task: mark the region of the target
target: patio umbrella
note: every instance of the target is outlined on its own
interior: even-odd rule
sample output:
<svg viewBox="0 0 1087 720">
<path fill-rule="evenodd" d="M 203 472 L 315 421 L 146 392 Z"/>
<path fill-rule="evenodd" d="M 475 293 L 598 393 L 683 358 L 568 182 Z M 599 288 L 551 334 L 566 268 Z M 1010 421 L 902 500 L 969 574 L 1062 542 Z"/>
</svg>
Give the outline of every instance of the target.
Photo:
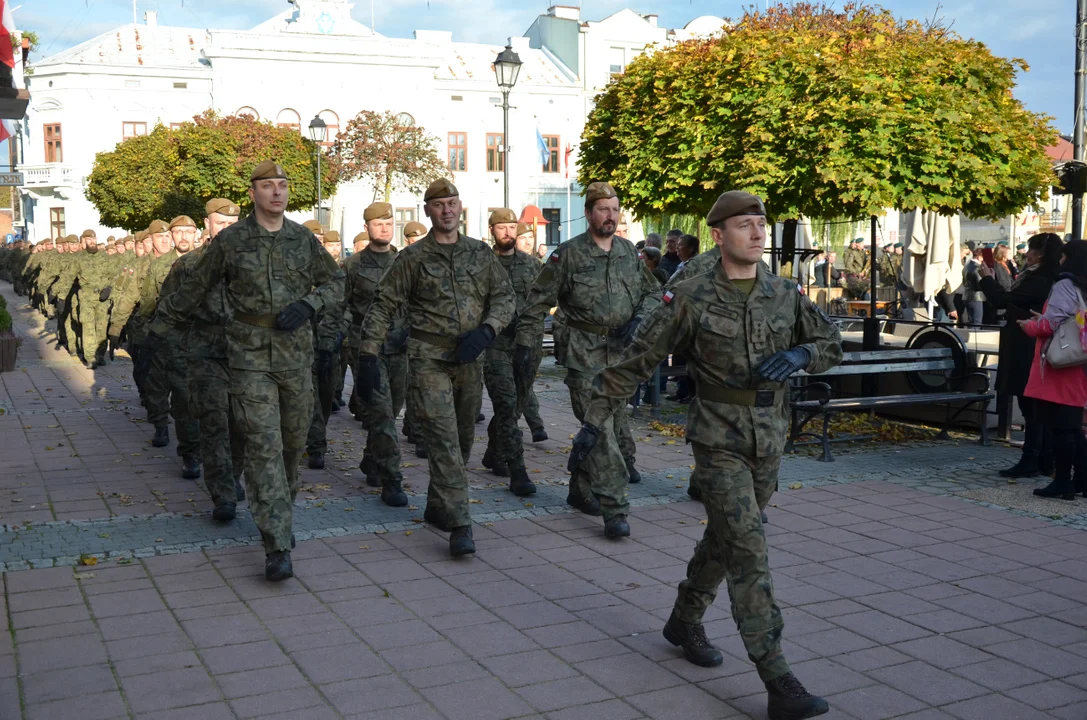
<svg viewBox="0 0 1087 720">
<path fill-rule="evenodd" d="M 903 280 L 926 302 L 931 302 L 939 291 L 947 284 L 951 293 L 962 283 L 962 264 L 960 254 L 960 220 L 958 216 L 944 216 L 918 208 L 911 212 L 903 255 Z"/>
</svg>

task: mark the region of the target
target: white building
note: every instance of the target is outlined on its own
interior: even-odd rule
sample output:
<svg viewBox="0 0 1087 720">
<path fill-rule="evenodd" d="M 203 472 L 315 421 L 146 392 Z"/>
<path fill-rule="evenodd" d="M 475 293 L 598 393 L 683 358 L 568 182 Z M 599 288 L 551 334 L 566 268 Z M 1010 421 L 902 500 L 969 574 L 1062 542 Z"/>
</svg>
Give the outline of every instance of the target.
<svg viewBox="0 0 1087 720">
<path fill-rule="evenodd" d="M 110 150 L 125 137 L 149 132 L 157 124 L 179 124 L 211 107 L 221 114 L 249 113 L 264 120 L 305 130 L 311 118 L 320 115 L 334 133 L 363 109 L 401 113 L 433 134 L 449 160 L 464 203 L 466 233 L 485 238 L 489 209 L 503 205 L 501 97 L 491 65 L 502 47 L 453 41 L 451 32 L 416 31 L 411 39 L 385 37 L 351 18 L 347 0 L 295 0 L 288 10 L 248 31 L 212 30 L 160 26 L 150 11 L 141 25 L 125 25 L 37 63 L 28 82 L 32 100 L 23 131 L 25 185 L 22 189 L 29 239 L 36 240 L 93 227 L 101 235 L 122 233 L 104 226 L 83 193 L 96 153 Z M 585 229 L 576 176 L 576 149 L 592 99 L 612 76 L 649 45 L 668 42 L 674 34 L 657 26 L 656 17 L 624 10 L 598 22 L 582 22 L 577 8 L 554 6 L 536 20 L 524 35 L 510 40 L 524 64 L 510 99 L 510 205 L 516 210 L 536 204 L 549 222 L 539 237 L 554 245 Z M 363 229 L 362 211 L 374 198 L 373 188 L 357 182 L 343 184 L 326 204 L 331 224 L 348 240 Z M 392 198 L 398 225 L 413 219 L 424 221 L 420 198 L 399 193 Z M 537 132 L 550 148 L 549 161 L 542 164 Z M 712 31 L 714 22 L 696 21 Z"/>
</svg>

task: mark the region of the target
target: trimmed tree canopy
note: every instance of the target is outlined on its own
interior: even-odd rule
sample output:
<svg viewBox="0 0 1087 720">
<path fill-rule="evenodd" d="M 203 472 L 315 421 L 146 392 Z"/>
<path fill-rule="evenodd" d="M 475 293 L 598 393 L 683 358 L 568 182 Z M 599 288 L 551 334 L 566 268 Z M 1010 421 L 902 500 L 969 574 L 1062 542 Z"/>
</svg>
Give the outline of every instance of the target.
<svg viewBox="0 0 1087 720">
<path fill-rule="evenodd" d="M 741 188 L 760 195 L 775 218 L 881 215 L 886 208 L 935 210 L 940 213 L 999 218 L 1034 203 L 1054 180 L 1044 148 L 1057 138 L 1048 117 L 1029 112 L 1012 95 L 1016 72 L 1028 69 L 1022 60 L 997 58 L 981 43 L 959 37 L 945 28 L 897 19 L 884 8 L 849 3 L 842 9 L 799 3 L 748 13 L 718 38 L 689 41 L 639 57 L 601 93 L 585 127 L 580 159 L 579 181 L 611 180 L 625 205 L 641 216 L 665 213 L 704 213 L 722 191 Z"/>
<path fill-rule="evenodd" d="M 112 152 L 98 153 L 85 194 L 99 212 L 102 224 L 134 231 L 145 228 L 155 219 L 170 219 L 181 213 L 200 218 L 207 200 L 218 197 L 226 198 L 246 209 L 250 204 L 247 192 L 251 170 L 263 160 L 273 159 L 284 167 L 290 180 L 290 200 L 287 210 L 294 211 L 312 207 L 316 201 L 315 144 L 290 128 L 280 128 L 247 116 L 219 116 L 210 110 L 173 130 L 158 125 L 149 135 L 129 138 L 118 144 Z M 336 177 L 331 163 L 322 163 L 323 194 L 326 198 L 334 192 Z"/>
</svg>

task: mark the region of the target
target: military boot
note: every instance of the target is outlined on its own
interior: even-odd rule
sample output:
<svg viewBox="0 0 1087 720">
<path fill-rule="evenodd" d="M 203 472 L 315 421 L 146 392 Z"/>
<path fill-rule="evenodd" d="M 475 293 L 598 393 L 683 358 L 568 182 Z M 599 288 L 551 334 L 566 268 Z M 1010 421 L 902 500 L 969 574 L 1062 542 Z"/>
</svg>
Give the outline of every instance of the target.
<svg viewBox="0 0 1087 720">
<path fill-rule="evenodd" d="M 381 499 L 384 504 L 391 507 L 405 507 L 408 503 L 408 498 L 402 487 L 401 479 L 395 479 L 383 483 L 381 494 Z"/>
<path fill-rule="evenodd" d="M 673 611 L 663 630 L 664 638 L 673 645 L 682 647 L 687 659 L 694 664 L 704 667 L 714 667 L 723 664 L 723 655 L 707 638 L 704 627 L 701 623 L 695 624 L 688 624 L 681 621 Z"/>
<path fill-rule="evenodd" d="M 167 426 L 155 427 L 155 432 L 151 444 L 155 447 L 166 447 L 169 443 L 169 432 Z"/>
<path fill-rule="evenodd" d="M 640 483 L 642 479 L 634 464 L 634 457 L 624 458 L 625 463 L 628 474 L 629 483 L 634 484 Z"/>
<path fill-rule="evenodd" d="M 476 418 L 476 422 L 477 424 L 483 422 L 486 418 L 485 414 L 481 412 L 479 412 Z"/>
<path fill-rule="evenodd" d="M 275 551 L 266 555 L 265 576 L 266 580 L 271 581 L 281 581 L 293 577 L 293 569 L 291 558 L 290 551 Z"/>
<path fill-rule="evenodd" d="M 246 498 L 246 494 L 244 484 L 239 481 L 241 480 L 235 480 L 235 487 L 237 502 L 243 502 Z"/>
<path fill-rule="evenodd" d="M 489 445 L 483 457 L 482 462 L 483 466 L 491 470 L 492 474 L 501 477 L 509 477 L 510 473 L 510 469 L 506 462 L 496 458 L 490 445 Z"/>
<path fill-rule="evenodd" d="M 308 469 L 325 469 L 325 460 L 324 453 L 317 451 L 309 452 L 308 463 Z"/>
<path fill-rule="evenodd" d="M 182 458 L 183 463 L 182 468 L 182 477 L 185 479 L 198 479 L 201 475 L 201 471 L 200 462 L 193 456 L 187 455 Z"/>
<path fill-rule="evenodd" d="M 825 699 L 810 694 L 791 672 L 765 683 L 768 694 L 768 720 L 803 720 L 824 714 L 829 711 L 829 705 Z"/>
<path fill-rule="evenodd" d="M 212 518 L 216 523 L 223 524 L 233 521 L 236 517 L 236 503 L 232 502 L 224 502 L 216 505 L 212 513 Z"/>
<path fill-rule="evenodd" d="M 599 501 L 595 496 L 588 498 L 584 498 L 571 484 L 566 502 L 573 507 L 586 514 L 592 516 L 601 516 L 602 512 Z"/>
<path fill-rule="evenodd" d="M 544 429 L 540 428 L 540 429 L 532 431 L 532 441 L 535 443 L 546 441 L 550 438 L 547 433 Z"/>
<path fill-rule="evenodd" d="M 536 493 L 536 486 L 529 478 L 526 470 L 522 462 L 521 467 L 510 467 L 510 477 L 509 488 L 512 493 L 519 497 L 525 497 L 530 496 Z"/>
<path fill-rule="evenodd" d="M 702 496 L 700 488 L 690 483 L 687 490 L 687 494 L 693 499 L 697 501 L 701 501 Z"/>
<path fill-rule="evenodd" d="M 372 457 L 365 453 L 360 463 L 360 469 L 365 475 L 367 486 L 376 488 L 382 486 L 381 478 L 379 476 Z"/>
<path fill-rule="evenodd" d="M 476 550 L 472 533 L 472 527 L 469 525 L 455 528 L 452 529 L 449 540 L 449 547 L 451 556 L 456 557 L 465 555 L 474 554 Z"/>
<path fill-rule="evenodd" d="M 428 505 L 424 511 L 424 521 L 436 528 L 442 531 L 451 531 L 448 522 L 444 515 L 435 508 Z"/>
<path fill-rule="evenodd" d="M 425 441 L 420 437 L 416 435 L 415 452 L 416 457 L 423 459 L 428 459 L 428 450 Z"/>
<path fill-rule="evenodd" d="M 625 515 L 617 515 L 610 518 L 605 521 L 605 536 L 609 538 L 614 539 L 630 536 L 630 528 Z"/>
</svg>

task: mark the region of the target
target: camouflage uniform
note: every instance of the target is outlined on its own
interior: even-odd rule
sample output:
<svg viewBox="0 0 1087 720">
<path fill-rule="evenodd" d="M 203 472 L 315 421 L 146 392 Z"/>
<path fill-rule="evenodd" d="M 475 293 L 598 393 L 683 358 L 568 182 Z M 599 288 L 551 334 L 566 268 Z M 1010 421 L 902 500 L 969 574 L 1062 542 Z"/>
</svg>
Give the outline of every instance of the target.
<svg viewBox="0 0 1087 720">
<path fill-rule="evenodd" d="M 326 427 L 336 389 L 337 377 L 339 373 L 339 353 L 336 346 L 340 335 L 344 329 L 343 304 L 342 297 L 337 297 L 312 319 L 314 362 L 312 366 L 311 379 L 313 391 L 313 405 L 310 424 L 307 434 L 306 451 L 309 455 L 323 454 L 327 451 L 327 438 Z M 332 352 L 332 369 L 328 379 L 322 379 L 318 374 L 317 357 L 321 351 Z"/>
<path fill-rule="evenodd" d="M 658 305 L 661 295 L 660 286 L 629 241 L 614 235 L 610 252 L 603 251 L 587 233 L 568 241 L 553 251 L 537 278 L 518 326 L 517 345 L 534 348 L 546 314 L 557 303 L 562 313 L 563 348 L 561 362 L 567 369 L 566 380 L 575 416 L 582 422 L 591 390 L 592 379 L 599 370 L 617 361 L 623 350 L 623 342 L 618 333 L 631 319 L 644 316 Z M 602 426 L 598 442 L 584 464 L 570 477 L 571 496 L 587 500 L 597 495 L 605 518 L 629 514 L 627 487 L 629 472 L 624 463 L 624 451 L 633 457 L 634 449 L 624 405 Z"/>
<path fill-rule="evenodd" d="M 760 266 L 750 296 L 732 284 L 719 263 L 713 273 L 699 273 L 664 294 L 664 302 L 648 316 L 620 361 L 597 375 L 584 420 L 598 427 L 629 398 L 639 382 L 647 378 L 670 352 L 682 352 L 688 359 L 689 370 L 698 381 L 699 393 L 689 409 L 686 437 L 694 446 L 696 467 L 692 480 L 701 491 L 708 517 L 707 528 L 689 564 L 686 578 L 680 585 L 674 613 L 684 623 L 699 624 L 706 609 L 713 603 L 721 580 L 727 581 L 733 616 L 749 654 L 764 682 L 790 672 L 781 650 L 782 617 L 774 599 L 761 514 L 775 488 L 789 420 L 786 382 L 765 381 L 753 371 L 761 361 L 778 351 L 801 346 L 810 352 L 809 372 L 822 372 L 841 362 L 840 333 L 808 299 L 799 294 L 794 281 L 774 276 Z"/>
<path fill-rule="evenodd" d="M 57 320 L 58 339 L 67 349 L 72 357 L 78 356 L 80 349 L 80 330 L 78 320 L 78 297 L 75 291 L 79 272 L 85 256 L 84 251 L 78 251 L 74 253 L 69 252 L 64 263 L 60 265 L 57 271 L 57 279 L 52 285 L 52 293 L 59 300 L 63 300 L 65 304 L 65 313 L 58 313 Z"/>
<path fill-rule="evenodd" d="M 290 550 L 294 500 L 298 489 L 298 465 L 302 456 L 312 409 L 311 367 L 313 360 L 312 328 L 306 323 L 290 332 L 274 329 L 277 314 L 290 303 L 301 300 L 318 312 L 343 292 L 342 272 L 310 231 L 284 217 L 282 229 L 273 234 L 259 225 L 253 214 L 224 230 L 204 249 L 180 290 L 161 301 L 149 330 L 164 337 L 171 325 L 183 324 L 221 281 L 233 318 L 226 331 L 227 357 L 231 372 L 229 394 L 237 430 L 242 433 L 245 451 L 245 473 L 251 511 L 268 552 Z"/>
<path fill-rule="evenodd" d="M 510 322 L 514 314 L 514 301 L 509 281 L 491 248 L 480 241 L 460 234 L 455 244 L 440 245 L 430 232 L 418 242 L 400 251 L 392 267 L 379 283 L 378 296 L 363 322 L 360 355 L 378 356 L 398 309 L 406 306 L 408 327 L 409 390 L 428 449 L 429 472 L 428 511 L 441 519 L 450 528 L 470 526 L 467 476 L 464 467 L 472 447 L 475 420 L 482 397 L 481 359 L 461 365 L 452 358 L 457 336 L 486 324 L 497 334 Z"/>
<path fill-rule="evenodd" d="M 88 364 L 96 364 L 100 361 L 104 363 L 107 347 L 107 337 L 109 304 L 100 300 L 100 293 L 112 281 L 113 258 L 100 249 L 82 252 L 76 271 L 76 293 L 78 298 L 79 322 L 84 358 Z"/>
</svg>

